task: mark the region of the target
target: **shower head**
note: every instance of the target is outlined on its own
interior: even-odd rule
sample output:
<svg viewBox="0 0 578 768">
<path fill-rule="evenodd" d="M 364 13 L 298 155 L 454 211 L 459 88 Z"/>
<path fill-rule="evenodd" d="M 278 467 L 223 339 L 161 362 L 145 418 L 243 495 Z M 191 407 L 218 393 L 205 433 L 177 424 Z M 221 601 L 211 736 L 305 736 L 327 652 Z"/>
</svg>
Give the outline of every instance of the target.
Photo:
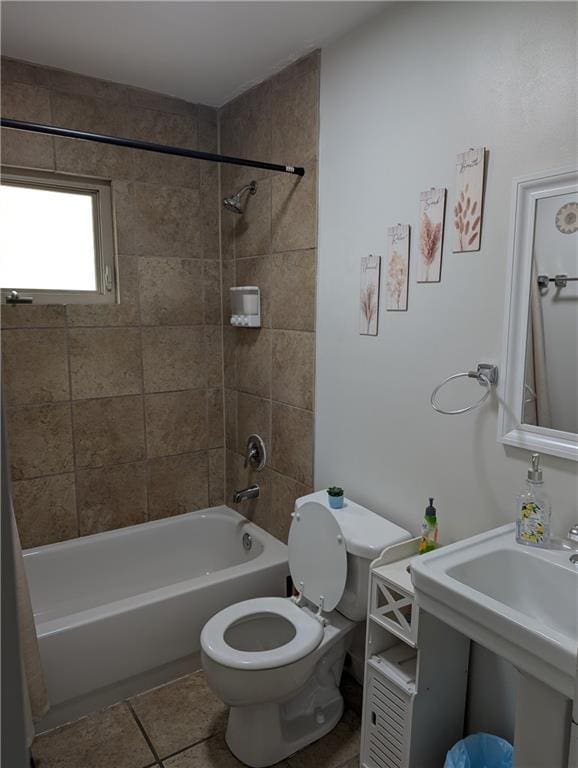
<svg viewBox="0 0 578 768">
<path fill-rule="evenodd" d="M 253 180 L 248 184 L 242 187 L 237 193 L 230 197 L 223 198 L 223 206 L 230 211 L 237 214 L 242 214 L 244 210 L 242 202 L 242 197 L 247 191 L 252 195 L 256 194 L 257 188 L 256 181 Z"/>
</svg>

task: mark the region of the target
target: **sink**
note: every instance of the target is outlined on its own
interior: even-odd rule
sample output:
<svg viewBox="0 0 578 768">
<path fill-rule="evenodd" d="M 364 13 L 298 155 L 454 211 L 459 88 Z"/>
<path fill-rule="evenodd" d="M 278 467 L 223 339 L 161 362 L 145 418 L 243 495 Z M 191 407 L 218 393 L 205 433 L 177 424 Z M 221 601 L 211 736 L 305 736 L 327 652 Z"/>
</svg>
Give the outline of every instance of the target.
<svg viewBox="0 0 578 768">
<path fill-rule="evenodd" d="M 560 549 L 541 549 L 523 546 L 515 542 L 514 525 L 510 524 L 450 545 L 412 560 L 411 571 L 418 604 L 422 608 L 485 647 L 512 662 L 520 672 L 531 676 L 569 699 L 574 699 L 578 649 L 578 565 L 570 561 L 571 551 Z"/>
</svg>

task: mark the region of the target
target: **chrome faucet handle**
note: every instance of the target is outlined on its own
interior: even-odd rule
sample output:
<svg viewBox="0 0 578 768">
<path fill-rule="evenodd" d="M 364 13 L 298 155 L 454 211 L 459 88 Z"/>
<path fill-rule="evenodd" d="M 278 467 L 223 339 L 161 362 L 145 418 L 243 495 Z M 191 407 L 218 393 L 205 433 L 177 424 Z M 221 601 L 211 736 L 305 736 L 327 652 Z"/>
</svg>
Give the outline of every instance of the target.
<svg viewBox="0 0 578 768">
<path fill-rule="evenodd" d="M 578 544 L 578 523 L 575 523 L 575 524 L 571 526 L 570 530 L 568 531 L 567 538 L 574 543 Z"/>
<path fill-rule="evenodd" d="M 256 434 L 251 434 L 248 439 L 247 442 L 244 465 L 245 468 L 250 467 L 257 471 L 262 471 L 265 466 L 267 457 L 266 450 L 264 442 L 260 436 Z"/>
</svg>

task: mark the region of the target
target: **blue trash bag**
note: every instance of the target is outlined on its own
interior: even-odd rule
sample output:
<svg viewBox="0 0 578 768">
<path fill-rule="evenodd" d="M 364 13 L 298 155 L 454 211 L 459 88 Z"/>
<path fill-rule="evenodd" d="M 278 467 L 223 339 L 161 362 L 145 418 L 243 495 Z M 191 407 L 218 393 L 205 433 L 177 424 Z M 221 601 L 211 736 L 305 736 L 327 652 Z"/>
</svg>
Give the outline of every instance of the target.
<svg viewBox="0 0 578 768">
<path fill-rule="evenodd" d="M 513 768 L 513 748 L 511 744 L 502 738 L 485 733 L 479 733 L 468 737 L 456 743 L 447 753 L 444 768 Z"/>
</svg>

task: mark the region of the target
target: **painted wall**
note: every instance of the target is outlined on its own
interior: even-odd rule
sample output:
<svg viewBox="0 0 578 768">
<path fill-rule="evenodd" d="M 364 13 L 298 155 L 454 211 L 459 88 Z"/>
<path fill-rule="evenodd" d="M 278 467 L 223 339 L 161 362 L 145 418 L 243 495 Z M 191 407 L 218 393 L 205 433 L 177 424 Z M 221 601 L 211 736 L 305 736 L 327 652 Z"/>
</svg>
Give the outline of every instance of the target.
<svg viewBox="0 0 578 768">
<path fill-rule="evenodd" d="M 527 454 L 497 443 L 497 403 L 460 417 L 439 416 L 428 403 L 433 387 L 448 375 L 469 369 L 479 361 L 501 361 L 512 178 L 516 176 L 576 162 L 575 85 L 576 53 L 576 10 L 574 4 L 504 3 L 407 3 L 395 5 L 323 52 L 321 73 L 319 235 L 316 386 L 315 487 L 342 484 L 351 497 L 417 533 L 428 495 L 436 496 L 443 542 L 455 540 L 513 520 L 515 495 L 524 482 Z M 432 186 L 447 186 L 452 200 L 456 153 L 482 144 L 490 150 L 481 252 L 453 254 L 447 214 L 441 284 L 416 284 L 416 254 L 419 193 Z M 385 255 L 386 226 L 400 222 L 412 224 L 413 235 L 408 312 L 381 312 L 378 338 L 358 336 L 359 258 L 370 253 Z M 562 534 L 577 517 L 577 464 L 545 456 L 545 476 L 553 499 L 554 531 Z M 510 730 L 508 695 L 512 685 L 502 685 L 500 695 L 489 686 L 471 706 L 478 712 L 504 709 L 503 728 Z M 480 394 L 474 382 L 466 380 L 448 392 L 450 406 L 457 407 Z"/>
</svg>

